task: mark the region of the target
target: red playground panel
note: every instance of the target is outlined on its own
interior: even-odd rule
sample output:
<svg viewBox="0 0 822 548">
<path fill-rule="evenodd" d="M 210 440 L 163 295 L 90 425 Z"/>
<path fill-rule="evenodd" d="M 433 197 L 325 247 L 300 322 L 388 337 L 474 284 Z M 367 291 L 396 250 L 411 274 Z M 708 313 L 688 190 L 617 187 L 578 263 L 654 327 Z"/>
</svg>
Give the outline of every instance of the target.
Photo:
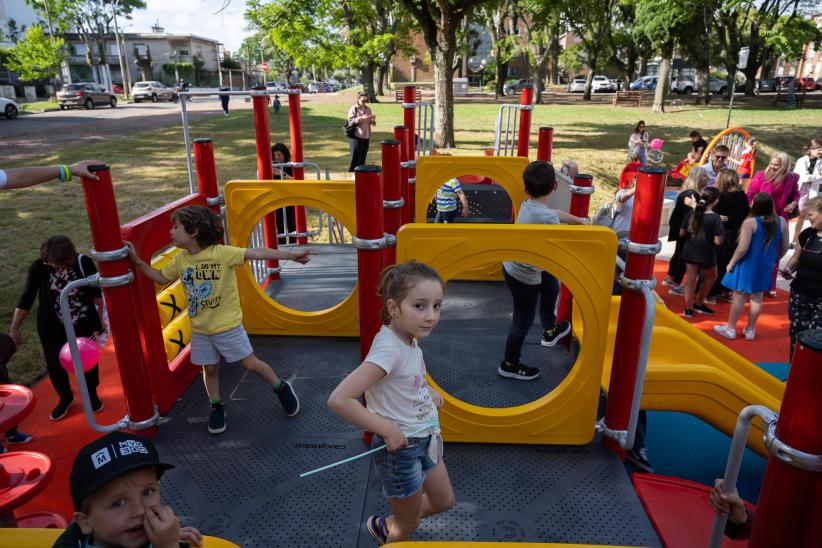
<svg viewBox="0 0 822 548">
<path fill-rule="evenodd" d="M 715 515 L 710 506 L 709 495 L 711 488 L 703 484 L 675 478 L 653 474 L 633 473 L 632 482 L 649 517 L 658 534 L 667 548 L 689 548 L 706 545 L 710 536 Z M 722 547 L 743 547 L 748 545 L 748 540 L 734 541 L 724 537 Z"/>
<path fill-rule="evenodd" d="M 0 384 L 0 432 L 4 432 L 14 425 L 20 422 L 29 415 L 34 408 L 35 402 L 35 398 L 33 392 L 29 389 L 23 386 L 10 384 Z"/>
</svg>

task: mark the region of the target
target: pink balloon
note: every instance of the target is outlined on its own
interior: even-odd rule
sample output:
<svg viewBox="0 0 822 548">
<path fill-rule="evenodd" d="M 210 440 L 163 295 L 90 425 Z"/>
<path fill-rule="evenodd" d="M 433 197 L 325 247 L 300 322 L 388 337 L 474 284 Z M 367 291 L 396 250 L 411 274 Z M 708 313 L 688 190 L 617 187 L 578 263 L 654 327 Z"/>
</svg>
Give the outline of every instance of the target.
<svg viewBox="0 0 822 548">
<path fill-rule="evenodd" d="M 85 337 L 78 337 L 76 340 L 81 364 L 85 373 L 90 370 L 99 362 L 99 348 L 95 341 Z M 70 373 L 75 373 L 70 349 L 68 343 L 65 343 L 60 352 L 59 356 L 59 360 L 62 366 Z"/>
<path fill-rule="evenodd" d="M 651 141 L 650 146 L 651 150 L 661 150 L 664 144 L 664 141 L 658 138 L 656 138 Z"/>
</svg>

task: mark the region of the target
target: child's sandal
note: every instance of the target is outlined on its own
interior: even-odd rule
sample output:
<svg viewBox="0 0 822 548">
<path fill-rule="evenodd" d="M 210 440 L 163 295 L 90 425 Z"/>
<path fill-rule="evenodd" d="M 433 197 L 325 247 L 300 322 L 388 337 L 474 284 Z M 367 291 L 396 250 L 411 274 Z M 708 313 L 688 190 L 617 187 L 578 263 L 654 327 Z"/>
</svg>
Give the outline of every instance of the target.
<svg viewBox="0 0 822 548">
<path fill-rule="evenodd" d="M 367 521 L 366 525 L 369 533 L 378 545 L 383 545 L 387 543 L 387 533 L 385 529 L 386 521 L 384 517 L 380 516 L 370 516 Z"/>
</svg>

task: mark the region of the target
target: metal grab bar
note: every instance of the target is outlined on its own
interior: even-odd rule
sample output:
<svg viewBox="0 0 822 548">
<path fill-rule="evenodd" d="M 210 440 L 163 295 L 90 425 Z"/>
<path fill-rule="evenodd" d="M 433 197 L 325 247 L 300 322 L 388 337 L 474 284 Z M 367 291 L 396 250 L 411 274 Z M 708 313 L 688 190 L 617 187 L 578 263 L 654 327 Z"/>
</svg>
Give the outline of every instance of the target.
<svg viewBox="0 0 822 548">
<path fill-rule="evenodd" d="M 75 374 L 86 420 L 93 430 L 105 433 L 121 429 L 142 430 L 150 428 L 157 424 L 159 417 L 159 409 L 155 406 L 153 416 L 143 421 L 135 422 L 131 421 L 128 414 L 115 423 L 108 425 L 101 425 L 94 419 L 88 388 L 79 355 L 75 332 L 68 300 L 70 293 L 74 288 L 85 287 L 117 287 L 131 284 L 134 278 L 133 274 L 130 270 L 127 274 L 111 278 L 104 278 L 97 274 L 69 282 L 62 291 L 59 300 L 62 319 L 67 338 L 67 343 L 70 350 Z"/>
</svg>

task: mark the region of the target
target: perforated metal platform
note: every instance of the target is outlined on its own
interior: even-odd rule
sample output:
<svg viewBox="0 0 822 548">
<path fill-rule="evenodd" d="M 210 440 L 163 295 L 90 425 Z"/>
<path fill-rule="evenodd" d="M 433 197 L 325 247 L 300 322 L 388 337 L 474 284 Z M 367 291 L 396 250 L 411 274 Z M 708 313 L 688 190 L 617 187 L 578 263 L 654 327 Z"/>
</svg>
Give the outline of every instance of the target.
<svg viewBox="0 0 822 548">
<path fill-rule="evenodd" d="M 252 340 L 257 355 L 294 384 L 301 401 L 300 414 L 287 419 L 271 389 L 237 364 L 224 365 L 221 374 L 222 396 L 227 408 L 227 431 L 218 437 L 207 434 L 208 403 L 201 383 L 195 381 L 162 423 L 156 440 L 162 456 L 178 466 L 163 478 L 162 494 L 184 522 L 247 547 L 370 547 L 375 545 L 362 524 L 369 515 L 389 510 L 368 457 L 301 480 L 297 474 L 365 451 L 359 432 L 327 410 L 326 399 L 341 379 L 358 365 L 359 343 L 353 339 L 254 336 Z M 425 519 L 413 539 L 598 543 L 661 546 L 619 460 L 595 442 L 581 447 L 446 444 L 445 457 L 458 502 L 451 512 Z M 553 389 L 572 360 L 563 350 L 527 344 L 523 359 L 542 367 L 541 381 L 530 383 L 502 379 L 496 375 L 507 329 L 510 300 L 502 283 L 451 283 L 447 290 L 447 303 L 440 326 L 424 346 L 427 366 L 436 380 L 460 397 L 485 406 L 510 405 L 537 397 Z M 536 343 L 540 335 L 537 327 L 527 343 Z"/>
</svg>

